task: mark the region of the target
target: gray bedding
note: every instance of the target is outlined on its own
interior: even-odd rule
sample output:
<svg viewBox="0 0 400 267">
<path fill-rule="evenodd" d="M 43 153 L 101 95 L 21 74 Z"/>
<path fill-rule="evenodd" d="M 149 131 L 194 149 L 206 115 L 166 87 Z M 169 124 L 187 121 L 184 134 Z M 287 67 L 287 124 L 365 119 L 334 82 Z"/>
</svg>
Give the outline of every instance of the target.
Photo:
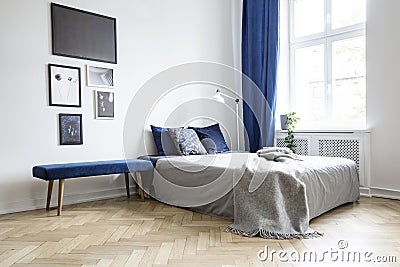
<svg viewBox="0 0 400 267">
<path fill-rule="evenodd" d="M 153 176 L 154 198 L 171 205 L 190 208 L 195 211 L 231 220 L 234 220 L 234 203 L 233 188 L 238 182 L 251 162 L 259 157 L 253 153 L 229 153 L 225 154 L 159 158 L 155 162 L 155 170 Z M 289 160 L 282 162 L 273 162 L 268 169 L 272 174 L 285 173 L 296 173 L 296 177 L 305 185 L 307 207 L 309 220 L 345 203 L 356 201 L 359 197 L 359 184 L 356 166 L 353 161 L 341 158 L 311 157 L 301 157 L 302 161 L 294 160 Z M 257 209 L 263 209 L 261 204 Z"/>
</svg>

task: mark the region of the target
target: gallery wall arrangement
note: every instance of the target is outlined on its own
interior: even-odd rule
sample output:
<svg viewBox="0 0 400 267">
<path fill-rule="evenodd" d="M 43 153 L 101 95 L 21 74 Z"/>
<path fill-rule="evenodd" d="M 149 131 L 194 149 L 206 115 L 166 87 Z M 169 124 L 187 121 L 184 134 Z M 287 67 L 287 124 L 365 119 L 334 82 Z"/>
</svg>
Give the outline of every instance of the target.
<svg viewBox="0 0 400 267">
<path fill-rule="evenodd" d="M 111 17 L 54 3 L 51 3 L 52 54 L 55 55 L 114 64 L 117 64 L 116 19 Z M 82 108 L 82 97 L 81 68 L 76 66 L 70 66 L 55 64 L 48 64 L 49 90 L 49 106 L 77 108 Z M 114 69 L 107 66 L 102 65 L 86 64 L 86 87 L 97 87 L 93 90 L 94 96 L 93 106 L 95 111 L 95 119 L 107 120 L 114 119 L 115 96 L 114 92 L 115 86 L 114 74 Z M 82 114 L 58 113 L 59 145 L 82 145 L 83 141 Z"/>
</svg>

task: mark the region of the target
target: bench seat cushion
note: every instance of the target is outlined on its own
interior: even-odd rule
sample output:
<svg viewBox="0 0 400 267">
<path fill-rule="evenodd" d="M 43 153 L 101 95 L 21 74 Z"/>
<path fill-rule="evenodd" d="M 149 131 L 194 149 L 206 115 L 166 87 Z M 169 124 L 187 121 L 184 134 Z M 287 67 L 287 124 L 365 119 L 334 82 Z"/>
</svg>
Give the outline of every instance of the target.
<svg viewBox="0 0 400 267">
<path fill-rule="evenodd" d="M 69 163 L 59 164 L 40 165 L 33 167 L 33 176 L 45 180 L 52 180 L 68 178 L 73 178 L 91 176 L 125 173 L 140 171 L 149 171 L 154 167 L 150 161 L 136 159 L 134 160 L 112 160 L 108 161 L 86 162 Z"/>
</svg>

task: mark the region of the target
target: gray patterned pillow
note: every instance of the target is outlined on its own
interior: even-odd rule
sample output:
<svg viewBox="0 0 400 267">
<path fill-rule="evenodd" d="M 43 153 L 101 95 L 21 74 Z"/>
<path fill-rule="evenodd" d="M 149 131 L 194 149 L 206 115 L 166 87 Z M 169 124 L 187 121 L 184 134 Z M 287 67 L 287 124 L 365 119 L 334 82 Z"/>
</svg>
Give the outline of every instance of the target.
<svg viewBox="0 0 400 267">
<path fill-rule="evenodd" d="M 179 128 L 168 128 L 168 132 L 176 147 L 181 154 L 186 156 L 191 155 L 202 155 L 207 154 L 207 152 L 203 145 L 201 143 L 195 131 L 191 129 L 186 129 L 181 127 Z"/>
</svg>

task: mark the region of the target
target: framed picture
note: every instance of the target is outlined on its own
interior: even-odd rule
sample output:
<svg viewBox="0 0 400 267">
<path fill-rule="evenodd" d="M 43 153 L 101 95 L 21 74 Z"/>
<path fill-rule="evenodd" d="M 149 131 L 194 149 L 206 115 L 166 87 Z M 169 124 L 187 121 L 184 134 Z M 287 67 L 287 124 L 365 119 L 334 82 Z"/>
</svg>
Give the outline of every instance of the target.
<svg viewBox="0 0 400 267">
<path fill-rule="evenodd" d="M 49 85 L 49 105 L 52 106 L 75 107 L 81 107 L 81 77 L 80 68 L 76 67 L 66 66 L 60 65 L 50 64 L 48 65 Z"/>
<path fill-rule="evenodd" d="M 104 91 L 97 91 L 99 90 L 95 91 L 96 105 L 96 118 L 99 119 L 114 119 L 114 102 L 115 104 L 114 92 Z"/>
<path fill-rule="evenodd" d="M 87 65 L 87 86 L 98 87 L 114 88 L 114 70 L 111 68 L 100 67 L 100 66 Z"/>
<path fill-rule="evenodd" d="M 111 17 L 54 3 L 51 3 L 51 17 L 52 39 L 52 54 L 57 55 L 117 64 L 116 22 L 116 18 Z"/>
<path fill-rule="evenodd" d="M 60 145 L 79 145 L 83 144 L 82 129 L 82 114 L 61 114 L 60 112 L 59 117 L 59 129 L 60 141 Z"/>
</svg>

